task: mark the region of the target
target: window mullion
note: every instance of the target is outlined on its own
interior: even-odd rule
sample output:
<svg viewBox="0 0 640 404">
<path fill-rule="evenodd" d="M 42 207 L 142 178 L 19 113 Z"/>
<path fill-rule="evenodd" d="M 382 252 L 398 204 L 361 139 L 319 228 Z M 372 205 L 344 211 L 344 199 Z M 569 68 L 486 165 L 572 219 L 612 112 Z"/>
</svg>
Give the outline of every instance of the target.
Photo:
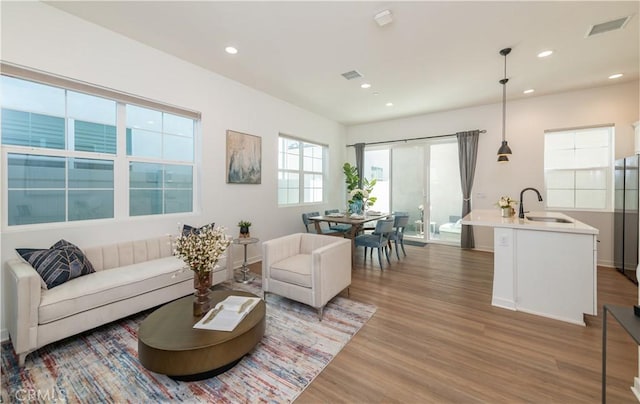
<svg viewBox="0 0 640 404">
<path fill-rule="evenodd" d="M 119 219 L 129 216 L 129 159 L 127 158 L 126 141 L 126 109 L 124 103 L 118 102 L 116 106 L 116 156 L 114 164 L 114 218 Z"/>
</svg>

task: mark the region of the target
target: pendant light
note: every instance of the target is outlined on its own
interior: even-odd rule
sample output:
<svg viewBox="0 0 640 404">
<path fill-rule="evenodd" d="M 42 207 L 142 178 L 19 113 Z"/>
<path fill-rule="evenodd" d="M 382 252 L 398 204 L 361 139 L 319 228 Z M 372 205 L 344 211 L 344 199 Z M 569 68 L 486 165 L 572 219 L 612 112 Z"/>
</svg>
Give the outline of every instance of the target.
<svg viewBox="0 0 640 404">
<path fill-rule="evenodd" d="M 506 74 L 506 59 L 507 55 L 511 52 L 511 48 L 503 48 L 499 53 L 504 56 L 504 78 L 498 82 L 503 86 L 502 109 L 502 142 L 500 147 L 497 153 L 498 157 L 498 162 L 509 162 L 508 155 L 513 154 L 506 140 L 505 134 L 506 120 L 506 85 L 508 81 Z"/>
</svg>

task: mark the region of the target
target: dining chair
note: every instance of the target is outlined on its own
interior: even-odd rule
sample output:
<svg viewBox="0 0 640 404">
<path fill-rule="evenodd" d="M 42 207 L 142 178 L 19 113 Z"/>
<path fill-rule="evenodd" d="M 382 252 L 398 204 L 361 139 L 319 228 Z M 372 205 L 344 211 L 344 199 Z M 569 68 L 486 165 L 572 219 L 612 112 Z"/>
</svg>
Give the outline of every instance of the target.
<svg viewBox="0 0 640 404">
<path fill-rule="evenodd" d="M 309 219 L 309 217 L 320 216 L 320 212 L 311 212 L 307 213 L 302 213 L 302 220 L 306 229 L 306 233 L 317 233 L 316 227 L 314 222 Z M 321 234 L 330 235 L 336 235 L 340 233 L 339 231 L 328 228 L 322 228 L 322 223 L 320 223 L 321 227 Z"/>
<path fill-rule="evenodd" d="M 362 246 L 364 247 L 364 258 L 366 261 L 367 248 L 378 248 L 378 259 L 381 270 L 383 269 L 381 252 L 384 250 L 387 261 L 390 265 L 390 260 L 387 245 L 389 241 L 389 236 L 393 231 L 394 219 L 386 219 L 377 221 L 375 230 L 373 234 L 365 234 L 357 236 L 354 240 L 355 247 Z"/>
<path fill-rule="evenodd" d="M 335 230 L 342 233 L 347 233 L 351 231 L 351 225 L 347 224 L 331 222 L 329 222 L 329 227 L 330 229 Z M 328 209 L 330 210 L 325 210 L 325 215 L 328 215 L 334 213 L 339 213 L 339 209 Z"/>
<path fill-rule="evenodd" d="M 404 232 L 407 225 L 409 221 L 409 216 L 396 214 L 394 218 L 394 227 L 393 231 L 389 236 L 389 240 L 395 242 L 395 247 L 397 259 L 400 260 L 398 244 L 399 241 L 405 258 L 407 255 L 404 246 Z"/>
</svg>

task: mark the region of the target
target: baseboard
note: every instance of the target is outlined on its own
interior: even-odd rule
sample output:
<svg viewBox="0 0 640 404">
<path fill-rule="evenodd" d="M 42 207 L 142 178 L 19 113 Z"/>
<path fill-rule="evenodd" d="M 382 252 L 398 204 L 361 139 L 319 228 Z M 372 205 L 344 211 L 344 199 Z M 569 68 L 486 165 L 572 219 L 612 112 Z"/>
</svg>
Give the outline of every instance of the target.
<svg viewBox="0 0 640 404">
<path fill-rule="evenodd" d="M 634 384 L 631 388 L 631 390 L 635 396 L 638 401 L 640 402 L 640 378 L 636 377 L 634 379 Z"/>
<path fill-rule="evenodd" d="M 609 260 L 598 260 L 597 265 L 599 266 L 611 268 L 615 268 L 614 262 Z"/>
<path fill-rule="evenodd" d="M 4 328 L 0 330 L 0 342 L 4 342 L 9 340 L 9 336 L 8 331 L 6 328 Z"/>
<path fill-rule="evenodd" d="M 253 264 L 262 260 L 261 256 L 255 256 L 253 257 L 247 257 L 247 265 L 249 265 Z M 234 270 L 239 269 L 242 267 L 243 263 L 242 259 L 241 261 L 234 261 L 233 266 L 233 268 Z"/>
</svg>

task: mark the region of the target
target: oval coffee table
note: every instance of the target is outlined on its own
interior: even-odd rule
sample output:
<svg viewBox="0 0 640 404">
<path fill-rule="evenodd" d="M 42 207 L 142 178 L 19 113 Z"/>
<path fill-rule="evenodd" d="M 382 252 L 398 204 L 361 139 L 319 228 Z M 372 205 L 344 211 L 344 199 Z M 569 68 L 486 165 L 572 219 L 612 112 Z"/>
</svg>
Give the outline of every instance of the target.
<svg viewBox="0 0 640 404">
<path fill-rule="evenodd" d="M 141 364 L 150 371 L 167 375 L 175 379 L 189 381 L 212 377 L 231 368 L 241 360 L 244 355 L 251 351 L 262 338 L 265 330 L 265 304 L 262 299 L 232 332 L 193 329 L 193 325 L 201 319 L 192 315 L 193 296 L 190 295 L 167 304 L 154 311 L 141 323 L 138 334 L 138 356 Z M 249 292 L 224 290 L 211 292 L 213 306 L 231 295 L 257 297 Z"/>
</svg>

